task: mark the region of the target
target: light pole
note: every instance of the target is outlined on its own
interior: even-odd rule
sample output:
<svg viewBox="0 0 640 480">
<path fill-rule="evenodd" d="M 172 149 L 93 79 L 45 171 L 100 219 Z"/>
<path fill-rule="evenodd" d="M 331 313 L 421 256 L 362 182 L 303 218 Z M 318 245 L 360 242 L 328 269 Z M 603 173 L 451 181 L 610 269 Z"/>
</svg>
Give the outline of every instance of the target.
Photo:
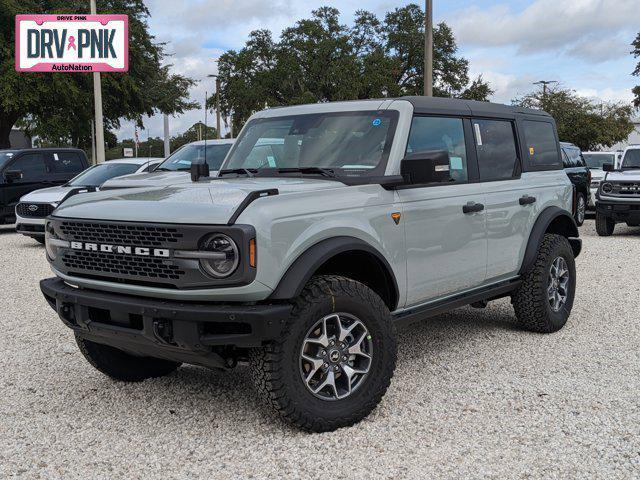
<svg viewBox="0 0 640 480">
<path fill-rule="evenodd" d="M 424 83 L 424 96 L 433 96 L 433 0 L 426 0 L 425 7 L 425 43 L 424 70 L 425 74 Z"/>
<path fill-rule="evenodd" d="M 170 141 L 169 118 L 168 114 L 164 114 L 164 120 L 163 118 L 164 128 L 164 156 L 165 158 L 169 156 L 170 154 Z"/>
<path fill-rule="evenodd" d="M 95 120 L 96 154 L 96 162 L 99 164 L 104 163 L 105 158 L 104 132 L 102 102 L 101 79 L 99 72 L 93 72 L 93 79 L 94 101 Z M 96 4 L 96 0 L 90 0 L 90 11 L 93 16 L 97 13 Z"/>
<path fill-rule="evenodd" d="M 221 139 L 221 123 L 220 100 L 220 85 L 221 83 L 218 75 L 211 74 L 207 77 L 216 79 L 216 92 L 215 96 L 216 100 L 216 119 L 217 139 Z"/>
<path fill-rule="evenodd" d="M 558 82 L 559 81 L 554 81 L 542 80 L 540 81 L 532 83 L 535 85 L 542 85 L 543 87 L 543 100 L 547 99 L 546 98 L 547 92 L 547 85 L 553 84 L 557 84 Z"/>
</svg>

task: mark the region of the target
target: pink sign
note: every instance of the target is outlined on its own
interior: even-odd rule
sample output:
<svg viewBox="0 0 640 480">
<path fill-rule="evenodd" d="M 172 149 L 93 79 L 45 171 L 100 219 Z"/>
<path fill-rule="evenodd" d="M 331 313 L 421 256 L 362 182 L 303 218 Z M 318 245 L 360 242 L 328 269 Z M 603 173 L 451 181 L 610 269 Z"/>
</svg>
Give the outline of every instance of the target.
<svg viewBox="0 0 640 480">
<path fill-rule="evenodd" d="M 128 15 L 69 15 L 57 14 L 55 15 L 17 15 L 15 19 L 15 67 L 18 72 L 128 72 L 128 37 Z"/>
</svg>

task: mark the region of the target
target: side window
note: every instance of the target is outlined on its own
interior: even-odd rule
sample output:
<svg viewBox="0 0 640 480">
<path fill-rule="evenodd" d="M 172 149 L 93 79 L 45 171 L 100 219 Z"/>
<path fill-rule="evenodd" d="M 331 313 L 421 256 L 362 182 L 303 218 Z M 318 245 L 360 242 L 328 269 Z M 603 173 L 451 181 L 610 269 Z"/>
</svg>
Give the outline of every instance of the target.
<svg viewBox="0 0 640 480">
<path fill-rule="evenodd" d="M 512 179 L 518 174 L 518 156 L 514 132 L 513 123 L 509 121 L 497 120 L 472 120 L 477 149 L 480 180 L 483 181 Z"/>
<path fill-rule="evenodd" d="M 566 152 L 568 156 L 570 161 L 571 167 L 579 167 L 584 166 L 584 161 L 582 157 L 581 152 L 579 149 L 575 148 L 569 148 Z"/>
<path fill-rule="evenodd" d="M 527 120 L 523 122 L 523 129 L 526 140 L 526 151 L 529 153 L 528 164 L 534 167 L 555 167 L 560 165 L 560 160 L 558 156 L 557 144 L 553 124 L 548 122 L 534 121 Z"/>
<path fill-rule="evenodd" d="M 74 152 L 55 152 L 50 157 L 52 173 L 61 174 L 76 174 L 84 170 L 84 166 L 81 160 L 80 155 Z"/>
<path fill-rule="evenodd" d="M 464 133 L 463 120 L 459 118 L 435 117 L 427 117 L 417 116 L 413 119 L 407 147 L 407 154 L 437 150 L 443 150 L 449 152 L 451 178 L 457 182 L 468 182 L 467 156 Z"/>
<path fill-rule="evenodd" d="M 572 167 L 570 158 L 569 157 L 567 154 L 566 150 L 563 148 L 561 149 L 563 166 L 564 168 L 568 168 Z"/>
<path fill-rule="evenodd" d="M 39 180 L 46 176 L 47 170 L 43 155 L 39 153 L 28 153 L 21 156 L 8 167 L 7 170 L 17 170 L 22 172 L 22 181 Z"/>
</svg>

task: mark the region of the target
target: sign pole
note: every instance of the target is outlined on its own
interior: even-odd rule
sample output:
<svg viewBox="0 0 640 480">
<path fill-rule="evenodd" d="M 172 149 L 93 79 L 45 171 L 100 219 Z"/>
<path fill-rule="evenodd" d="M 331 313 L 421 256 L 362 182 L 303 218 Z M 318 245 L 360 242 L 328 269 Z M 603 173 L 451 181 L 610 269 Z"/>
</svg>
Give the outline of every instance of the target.
<svg viewBox="0 0 640 480">
<path fill-rule="evenodd" d="M 169 118 L 168 114 L 164 114 L 164 156 L 165 158 L 169 156 L 170 154 L 170 135 L 169 122 Z"/>
<path fill-rule="evenodd" d="M 425 47 L 424 68 L 425 72 L 424 85 L 424 96 L 433 96 L 433 0 L 426 0 L 425 7 Z"/>
<path fill-rule="evenodd" d="M 102 100 L 101 81 L 100 72 L 94 72 L 93 74 L 94 104 L 95 116 L 96 138 L 96 160 L 97 164 L 104 163 L 105 159 L 104 129 L 103 118 Z M 96 0 L 90 0 L 90 11 L 93 16 L 97 13 L 96 4 Z"/>
</svg>

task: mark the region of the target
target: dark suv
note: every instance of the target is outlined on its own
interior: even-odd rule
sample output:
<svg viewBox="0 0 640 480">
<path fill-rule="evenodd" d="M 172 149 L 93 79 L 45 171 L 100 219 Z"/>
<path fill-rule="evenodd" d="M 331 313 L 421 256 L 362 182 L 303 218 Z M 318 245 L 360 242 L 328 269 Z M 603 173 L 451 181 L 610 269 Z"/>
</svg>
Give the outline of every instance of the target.
<svg viewBox="0 0 640 480">
<path fill-rule="evenodd" d="M 566 142 L 560 142 L 564 169 L 575 188 L 575 196 L 574 217 L 577 224 L 581 226 L 584 222 L 590 190 L 591 174 L 587 166 L 581 151 L 576 145 Z"/>
<path fill-rule="evenodd" d="M 51 186 L 61 185 L 65 183 L 89 166 L 85 153 L 81 149 L 63 148 L 43 148 L 40 149 L 0 150 L 0 224 L 14 223 L 15 219 L 15 206 L 22 196 L 35 190 Z"/>
</svg>

